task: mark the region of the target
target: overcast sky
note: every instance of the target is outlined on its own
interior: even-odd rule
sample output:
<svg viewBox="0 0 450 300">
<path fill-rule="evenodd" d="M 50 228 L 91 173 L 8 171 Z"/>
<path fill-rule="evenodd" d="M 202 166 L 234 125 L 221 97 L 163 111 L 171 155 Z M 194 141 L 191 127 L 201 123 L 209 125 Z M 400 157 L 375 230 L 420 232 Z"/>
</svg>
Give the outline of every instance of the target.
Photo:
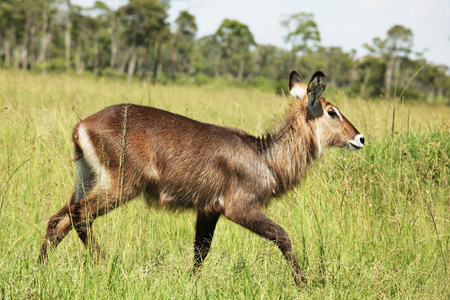
<svg viewBox="0 0 450 300">
<path fill-rule="evenodd" d="M 185 10 L 195 16 L 198 28 L 197 37 L 213 34 L 225 18 L 236 20 L 248 26 L 258 44 L 269 44 L 287 49 L 291 46 L 285 44 L 284 39 L 288 30 L 280 24 L 289 16 L 301 12 L 312 13 L 320 31 L 322 46 L 338 46 L 347 52 L 355 48 L 359 57 L 368 54 L 362 45 L 366 43 L 372 44 L 372 39 L 376 37 L 385 38 L 388 30 L 395 25 L 401 25 L 412 30 L 414 37 L 413 52 L 424 52 L 425 58 L 435 64 L 444 64 L 450 67 L 450 0 L 311 0 L 307 1 L 288 0 L 172 0 L 168 21 L 173 24 L 180 11 Z M 126 0 L 102 0 L 109 6 L 115 8 L 126 3 Z M 91 6 L 96 0 L 72 0 L 73 3 L 85 6 Z"/>
</svg>

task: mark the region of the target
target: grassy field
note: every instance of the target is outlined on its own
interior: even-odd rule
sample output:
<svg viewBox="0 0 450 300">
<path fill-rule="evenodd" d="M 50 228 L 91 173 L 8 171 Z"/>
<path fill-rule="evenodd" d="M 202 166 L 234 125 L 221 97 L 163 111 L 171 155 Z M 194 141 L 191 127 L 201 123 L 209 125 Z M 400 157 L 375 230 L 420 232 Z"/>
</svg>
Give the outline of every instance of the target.
<svg viewBox="0 0 450 300">
<path fill-rule="evenodd" d="M 211 251 L 200 276 L 191 275 L 195 215 L 191 212 L 175 213 L 147 209 L 144 203 L 138 199 L 97 220 L 94 229 L 102 248 L 107 254 L 106 263 L 97 265 L 92 260 L 73 231 L 50 256 L 49 263 L 42 267 L 36 264 L 39 248 L 45 232 L 47 220 L 70 198 L 74 184 L 74 167 L 72 163 L 71 131 L 76 122 L 110 104 L 129 102 L 159 107 L 203 121 L 244 129 L 257 135 L 274 125 L 274 115 L 279 118 L 291 99 L 252 90 L 173 86 L 155 86 L 142 82 L 130 83 L 87 76 L 76 77 L 63 74 L 42 75 L 0 70 L 0 299 L 11 299 L 309 299 L 340 298 L 363 299 L 450 299 L 450 107 L 361 99 L 349 99 L 342 93 L 325 95 L 328 101 L 337 104 L 345 115 L 366 136 L 366 147 L 357 153 L 330 148 L 321 160 L 310 169 L 308 177 L 293 191 L 278 201 L 274 201 L 264 212 L 286 230 L 292 239 L 294 249 L 309 280 L 308 287 L 298 290 L 293 283 L 287 263 L 273 244 L 222 218 L 219 222 Z"/>
</svg>

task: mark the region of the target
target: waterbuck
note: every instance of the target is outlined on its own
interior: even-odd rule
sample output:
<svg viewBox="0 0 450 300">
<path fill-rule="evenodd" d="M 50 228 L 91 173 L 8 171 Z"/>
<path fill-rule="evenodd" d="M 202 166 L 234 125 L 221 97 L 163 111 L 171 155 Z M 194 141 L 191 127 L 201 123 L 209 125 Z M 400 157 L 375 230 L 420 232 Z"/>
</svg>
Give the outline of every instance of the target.
<svg viewBox="0 0 450 300">
<path fill-rule="evenodd" d="M 289 237 L 282 228 L 260 211 L 273 197 L 281 195 L 293 187 L 305 174 L 308 166 L 319 157 L 322 150 L 329 146 L 340 147 L 355 150 L 363 148 L 364 138 L 336 107 L 320 97 L 325 89 L 325 75 L 321 72 L 316 72 L 307 86 L 297 72 L 292 71 L 289 78 L 289 90 L 295 99 L 276 129 L 260 137 L 254 137 L 241 130 L 203 123 L 159 109 L 129 104 L 110 106 L 78 123 L 75 127 L 72 136 L 74 147 L 76 170 L 76 187 L 71 199 L 54 215 L 49 219 L 46 234 L 40 252 L 39 261 L 44 262 L 48 256 L 48 249 L 56 247 L 71 229 L 75 229 L 85 246 L 98 258 L 105 258 L 94 238 L 91 225 L 96 218 L 142 194 L 150 206 L 163 207 L 171 209 L 194 209 L 197 214 L 194 245 L 194 271 L 198 271 L 209 252 L 216 224 L 221 215 L 234 222 L 274 242 L 279 248 L 291 267 L 296 285 L 305 285 L 306 279 L 294 255 Z"/>
</svg>

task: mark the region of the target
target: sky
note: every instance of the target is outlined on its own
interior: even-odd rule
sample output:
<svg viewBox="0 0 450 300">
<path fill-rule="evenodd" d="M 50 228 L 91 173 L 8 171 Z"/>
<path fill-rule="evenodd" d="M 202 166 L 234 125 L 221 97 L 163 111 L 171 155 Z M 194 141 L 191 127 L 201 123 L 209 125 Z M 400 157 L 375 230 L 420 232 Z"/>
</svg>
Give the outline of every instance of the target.
<svg viewBox="0 0 450 300">
<path fill-rule="evenodd" d="M 363 44 L 371 44 L 374 37 L 385 39 L 388 31 L 393 25 L 401 25 L 412 30 L 414 36 L 413 53 L 419 52 L 424 53 L 424 57 L 434 64 L 443 64 L 450 67 L 450 0 L 311 0 L 307 1 L 291 0 L 171 0 L 168 21 L 173 25 L 181 10 L 186 10 L 195 16 L 198 29 L 197 38 L 212 34 L 217 30 L 224 19 L 236 20 L 248 26 L 257 44 L 271 45 L 290 50 L 290 45 L 283 40 L 289 31 L 280 24 L 291 15 L 299 13 L 313 13 L 313 20 L 317 23 L 321 38 L 320 46 L 328 47 L 335 46 L 340 47 L 346 52 L 356 49 L 358 58 L 367 54 Z M 125 0 L 103 0 L 109 7 L 116 8 L 128 2 Z M 96 0 L 71 0 L 75 4 L 86 6 L 91 6 Z"/>
</svg>

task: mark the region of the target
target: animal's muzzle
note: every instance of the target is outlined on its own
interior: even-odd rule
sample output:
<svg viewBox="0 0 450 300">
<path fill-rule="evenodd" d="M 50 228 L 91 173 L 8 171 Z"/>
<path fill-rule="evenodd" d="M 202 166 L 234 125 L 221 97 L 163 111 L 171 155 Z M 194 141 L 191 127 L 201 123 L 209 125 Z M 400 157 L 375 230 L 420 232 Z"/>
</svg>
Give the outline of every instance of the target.
<svg viewBox="0 0 450 300">
<path fill-rule="evenodd" d="M 355 136 L 353 140 L 349 140 L 346 145 L 346 148 L 349 150 L 354 151 L 362 149 L 364 146 L 364 144 L 365 140 L 363 135 L 361 134 L 359 134 Z"/>
</svg>

